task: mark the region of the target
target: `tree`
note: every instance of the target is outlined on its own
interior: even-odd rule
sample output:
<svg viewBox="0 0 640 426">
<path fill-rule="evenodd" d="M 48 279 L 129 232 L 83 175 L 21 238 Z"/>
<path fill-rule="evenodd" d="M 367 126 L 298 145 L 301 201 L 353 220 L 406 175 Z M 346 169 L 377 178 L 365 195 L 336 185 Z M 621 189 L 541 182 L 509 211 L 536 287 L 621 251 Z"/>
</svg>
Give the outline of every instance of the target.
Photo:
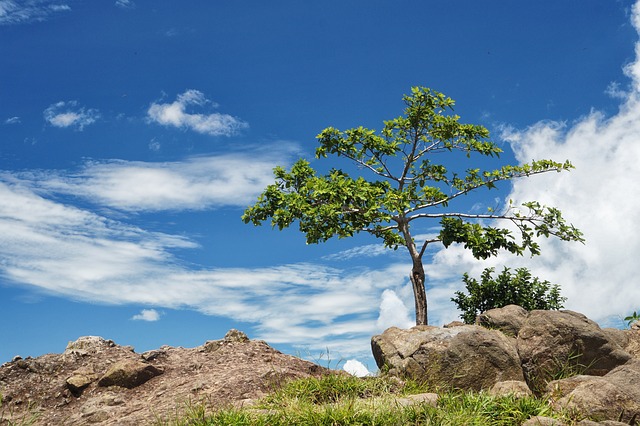
<svg viewBox="0 0 640 426">
<path fill-rule="evenodd" d="M 560 290 L 557 284 L 553 285 L 548 281 L 541 281 L 536 277 L 532 279 L 531 272 L 526 268 L 517 268 L 514 274 L 506 267 L 495 279 L 491 276 L 495 268 L 486 268 L 481 275 L 481 283 L 465 273 L 463 277 L 468 295 L 459 291 L 455 292 L 456 296 L 452 300 L 462 312 L 460 316 L 466 324 L 474 323 L 477 315 L 490 309 L 503 307 L 510 304 L 516 304 L 529 311 L 534 309 L 553 310 L 562 309 L 565 298 L 560 296 Z"/>
<path fill-rule="evenodd" d="M 459 170 L 459 165 L 478 158 L 498 156 L 502 150 L 489 139 L 489 131 L 481 125 L 462 124 L 453 112 L 454 101 L 443 94 L 423 87 L 415 87 L 403 99 L 406 106 L 403 116 L 385 122 L 380 132 L 361 127 L 341 131 L 329 126 L 318 135 L 319 146 L 316 150 L 316 158 L 323 159 L 331 155 L 352 160 L 358 167 L 358 176 L 351 177 L 345 170 L 333 168 L 325 175 L 317 173 L 306 160 L 300 159 L 288 171 L 281 167 L 274 168 L 275 183 L 268 185 L 255 204 L 247 208 L 242 217 L 244 222 L 258 225 L 270 218 L 272 226 L 282 230 L 297 221 L 309 244 L 323 242 L 332 237 L 345 238 L 360 232 L 366 232 L 382 240 L 386 247 L 397 249 L 400 245 L 407 249 L 412 261 L 410 279 L 413 286 L 417 324 L 428 324 L 423 257 L 427 246 L 438 243 L 448 247 L 454 243 L 463 244 L 476 258 L 483 259 L 496 255 L 502 249 L 521 256 L 526 250 L 535 256 L 541 251 L 535 237 L 554 235 L 562 240 L 583 241 L 579 230 L 565 222 L 559 209 L 544 206 L 534 201 L 524 203 L 520 210 L 511 203 L 500 213 L 490 209 L 484 214 L 454 211 L 449 205 L 465 195 L 482 188 L 491 189 L 499 182 L 548 172 L 569 170 L 573 168 L 570 162 L 559 163 L 551 160 L 540 160 L 521 165 L 507 165 L 492 171 L 469 167 Z M 416 220 L 439 221 L 439 233 L 416 241 L 411 228 Z M 449 154 L 458 166 L 450 169 L 432 161 L 439 154 Z M 510 221 L 520 238 L 516 240 L 511 229 L 494 227 L 481 221 Z M 371 175 L 371 179 L 364 179 L 365 172 Z"/>
</svg>

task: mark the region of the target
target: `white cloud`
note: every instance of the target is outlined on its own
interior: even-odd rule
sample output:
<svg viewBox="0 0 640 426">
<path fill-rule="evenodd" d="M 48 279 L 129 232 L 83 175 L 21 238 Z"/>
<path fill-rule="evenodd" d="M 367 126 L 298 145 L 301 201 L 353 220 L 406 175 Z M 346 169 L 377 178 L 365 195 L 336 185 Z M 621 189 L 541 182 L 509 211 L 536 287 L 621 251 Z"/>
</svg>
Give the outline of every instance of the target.
<svg viewBox="0 0 640 426">
<path fill-rule="evenodd" d="M 227 206 L 245 207 L 252 203 L 262 189 L 273 182 L 273 166 L 287 161 L 291 150 L 284 145 L 279 148 L 263 155 L 244 153 L 232 153 L 214 156 L 193 157 L 181 162 L 151 163 L 116 160 L 100 162 L 90 162 L 78 173 L 74 175 L 53 171 L 21 175 L 22 179 L 45 190 L 83 197 L 101 205 L 128 211 L 197 210 Z"/>
<path fill-rule="evenodd" d="M 180 94 L 174 102 L 170 103 L 152 103 L 147 112 L 149 120 L 165 126 L 170 126 L 189 129 L 204 134 L 215 136 L 230 136 L 235 134 L 241 130 L 248 127 L 248 124 L 241 120 L 230 115 L 217 113 L 203 114 L 186 112 L 187 106 L 204 106 L 209 104 L 213 107 L 217 107 L 217 104 L 207 100 L 202 92 L 192 89 Z"/>
<path fill-rule="evenodd" d="M 520 202 L 537 200 L 546 205 L 559 207 L 566 219 L 583 231 L 587 243 L 562 242 L 555 239 L 541 240 L 542 255 L 532 258 L 527 257 L 501 256 L 485 262 L 476 261 L 459 246 L 439 251 L 426 269 L 434 288 L 428 293 L 434 306 L 441 310 L 434 315 L 439 318 L 452 318 L 458 314 L 449 300 L 454 290 L 461 287 L 460 275 L 466 271 L 477 277 L 484 267 L 507 265 L 528 267 L 534 275 L 560 285 L 563 295 L 567 297 L 566 307 L 583 313 L 597 321 L 606 323 L 610 317 L 622 317 L 640 308 L 640 286 L 638 282 L 637 261 L 640 257 L 640 236 L 638 232 L 637 213 L 640 209 L 640 98 L 640 61 L 638 56 L 634 62 L 625 67 L 625 72 L 632 80 L 632 90 L 625 94 L 616 90 L 616 97 L 625 96 L 616 115 L 607 118 L 602 112 L 594 111 L 572 123 L 543 120 L 524 129 L 506 129 L 503 136 L 511 145 L 519 162 L 528 162 L 532 159 L 552 158 L 559 161 L 570 160 L 577 168 L 570 172 L 556 173 L 515 181 L 511 193 L 506 197 Z M 633 7 L 633 23 L 640 30 L 640 2 Z M 640 43 L 636 43 L 636 54 L 640 55 Z"/>
<path fill-rule="evenodd" d="M 134 315 L 131 319 L 134 320 L 138 320 L 150 322 L 154 322 L 159 320 L 160 318 L 160 314 L 157 310 L 153 309 L 144 309 L 138 314 Z"/>
<path fill-rule="evenodd" d="M 5 120 L 5 124 L 18 124 L 21 122 L 20 117 L 14 116 L 15 117 L 11 117 Z"/>
<path fill-rule="evenodd" d="M 58 1 L 44 0 L 0 0 L 0 25 L 27 23 L 30 22 L 43 21 L 47 19 L 52 15 L 56 13 L 70 11 L 71 7 L 67 4 Z"/>
<path fill-rule="evenodd" d="M 87 109 L 83 107 L 78 107 L 77 101 L 72 101 L 66 102 L 60 101 L 48 107 L 43 113 L 45 120 L 55 127 L 65 128 L 68 127 L 74 127 L 82 132 L 85 126 L 95 123 L 100 117 L 98 110 L 92 109 Z"/>
<path fill-rule="evenodd" d="M 377 320 L 376 325 L 379 331 L 383 331 L 388 328 L 394 326 L 401 328 L 409 328 L 415 324 L 415 320 L 411 321 L 409 310 L 403 302 L 393 290 L 385 289 L 381 296 L 379 316 Z"/>
<path fill-rule="evenodd" d="M 376 324 L 377 307 L 382 293 L 386 288 L 397 288 L 405 285 L 407 265 L 394 265 L 376 270 L 345 271 L 316 264 L 296 264 L 257 268 L 220 268 L 195 270 L 184 266 L 174 255 L 173 251 L 199 247 L 195 242 L 180 236 L 148 231 L 46 198 L 47 192 L 33 186 L 20 175 L 0 174 L 0 252 L 0 272 L 8 281 L 36 287 L 48 292 L 73 299 L 113 304 L 141 304 L 157 307 L 194 309 L 203 313 L 255 324 L 256 336 L 274 344 L 285 343 L 332 351 L 340 356 L 369 356 L 369 337 L 378 331 Z"/>
<path fill-rule="evenodd" d="M 357 377 L 361 377 L 370 376 L 371 373 L 364 364 L 357 360 L 351 359 L 346 361 L 343 367 L 343 370 L 352 375 Z"/>
</svg>

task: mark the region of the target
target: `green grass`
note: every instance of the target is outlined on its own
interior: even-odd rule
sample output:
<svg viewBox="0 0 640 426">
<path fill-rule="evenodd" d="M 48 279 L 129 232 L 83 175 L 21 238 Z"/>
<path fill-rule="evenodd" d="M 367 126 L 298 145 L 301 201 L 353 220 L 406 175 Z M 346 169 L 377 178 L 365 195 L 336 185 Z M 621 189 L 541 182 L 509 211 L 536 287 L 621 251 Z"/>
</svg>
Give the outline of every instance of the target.
<svg viewBox="0 0 640 426">
<path fill-rule="evenodd" d="M 191 406 L 183 416 L 172 421 L 158 424 L 177 426 L 206 425 L 224 426 L 229 425 L 273 426 L 298 425 L 304 426 L 407 425 L 451 426 L 458 425 L 519 425 L 529 418 L 537 415 L 553 417 L 571 424 L 571 419 L 566 414 L 553 412 L 546 400 L 533 397 L 492 396 L 484 392 L 466 392 L 452 391 L 440 393 L 436 407 L 423 403 L 406 406 L 397 403 L 397 398 L 416 393 L 429 392 L 428 388 L 414 382 L 401 382 L 396 379 L 385 377 L 358 378 L 345 375 L 330 375 L 320 378 L 309 378 L 293 381 L 276 390 L 253 407 L 240 409 L 228 408 L 209 414 L 204 406 Z"/>
</svg>

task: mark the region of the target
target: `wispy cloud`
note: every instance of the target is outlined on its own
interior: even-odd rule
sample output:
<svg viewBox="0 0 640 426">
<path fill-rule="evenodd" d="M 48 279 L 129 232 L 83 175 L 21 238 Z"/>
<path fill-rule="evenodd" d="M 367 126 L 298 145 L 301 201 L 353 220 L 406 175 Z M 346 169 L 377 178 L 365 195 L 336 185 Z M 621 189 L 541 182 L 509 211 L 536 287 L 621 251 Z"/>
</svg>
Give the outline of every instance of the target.
<svg viewBox="0 0 640 426">
<path fill-rule="evenodd" d="M 197 247 L 195 242 L 180 236 L 148 231 L 43 197 L 11 175 L 3 175 L 0 184 L 0 195 L 3 200 L 0 210 L 0 234 L 2 238 L 0 271 L 8 281 L 34 286 L 51 293 L 74 299 L 115 304 L 144 304 L 148 306 L 192 309 L 208 314 L 256 324 L 256 335 L 270 342 L 294 344 L 319 349 L 329 348 L 345 355 L 367 355 L 370 335 L 381 331 L 376 322 L 383 290 L 401 288 L 405 283 L 406 265 L 394 265 L 376 270 L 345 271 L 316 264 L 295 264 L 258 268 L 235 268 L 191 269 L 182 265 L 172 252 Z M 153 319 L 153 313 L 140 313 L 140 318 Z"/>
<path fill-rule="evenodd" d="M 226 206 L 245 207 L 250 204 L 262 189 L 274 180 L 272 170 L 275 165 L 287 162 L 290 154 L 285 146 L 262 155 L 234 153 L 190 158 L 184 161 L 159 163 L 152 163 L 118 160 L 87 163 L 79 173 L 69 174 L 58 171 L 42 171 L 20 174 L 25 184 L 36 186 L 41 190 L 67 194 L 85 198 L 99 205 L 126 211 L 195 210 L 210 209 Z"/>
<path fill-rule="evenodd" d="M 154 322 L 159 320 L 161 315 L 159 314 L 161 313 L 154 309 L 144 309 L 138 314 L 134 315 L 131 319 L 133 320 L 137 320 L 150 322 Z"/>
<path fill-rule="evenodd" d="M 70 101 L 68 102 L 60 101 L 48 107 L 43 113 L 45 120 L 53 126 L 63 128 L 72 127 L 78 130 L 82 131 L 85 126 L 95 123 L 100 117 L 100 113 L 95 109 L 87 109 L 78 105 L 77 101 Z"/>
<path fill-rule="evenodd" d="M 115 3 L 116 6 L 122 8 L 133 8 L 135 7 L 135 3 L 131 0 L 116 0 Z"/>
<path fill-rule="evenodd" d="M 21 121 L 20 117 L 14 116 L 15 117 L 11 117 L 7 119 L 6 119 L 4 123 L 7 124 L 19 124 Z"/>
<path fill-rule="evenodd" d="M 70 11 L 71 7 L 66 2 L 47 0 L 0 0 L 0 25 L 27 23 L 37 21 L 43 21 L 48 19 L 56 13 Z"/>
<path fill-rule="evenodd" d="M 199 113 L 189 113 L 186 111 L 188 106 L 196 106 L 203 107 L 208 105 L 215 108 L 218 105 L 205 98 L 204 94 L 197 90 L 192 89 L 180 94 L 174 102 L 168 103 L 152 103 L 147 112 L 150 121 L 163 125 L 192 130 L 204 134 L 215 136 L 230 136 L 235 134 L 241 130 L 248 127 L 247 123 L 231 115 L 216 113 L 203 114 Z"/>
</svg>

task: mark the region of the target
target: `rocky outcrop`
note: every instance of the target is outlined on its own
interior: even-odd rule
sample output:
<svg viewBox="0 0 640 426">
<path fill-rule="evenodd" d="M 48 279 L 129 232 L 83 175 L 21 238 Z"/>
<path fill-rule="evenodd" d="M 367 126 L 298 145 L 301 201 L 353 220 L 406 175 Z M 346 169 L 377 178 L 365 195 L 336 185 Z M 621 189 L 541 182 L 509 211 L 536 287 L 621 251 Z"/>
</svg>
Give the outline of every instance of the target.
<svg viewBox="0 0 640 426">
<path fill-rule="evenodd" d="M 331 371 L 314 364 L 279 352 L 262 341 L 248 339 L 244 333 L 232 329 L 223 339 L 209 341 L 197 348 L 164 347 L 141 354 L 135 353 L 133 349 L 96 336 L 82 337 L 68 345 L 64 353 L 15 360 L 0 366 L 0 390 L 2 394 L 2 420 L 7 421 L 9 415 L 18 419 L 38 416 L 35 425 L 137 425 L 152 424 L 173 419 L 186 409 L 188 403 L 195 404 L 203 403 L 211 410 L 231 405 L 242 405 L 265 395 L 279 385 L 291 379 L 327 374 Z"/>
<path fill-rule="evenodd" d="M 495 330 L 490 330 L 474 325 L 467 325 L 450 328 L 444 328 L 424 326 L 417 326 L 405 331 L 394 327 L 387 330 L 381 335 L 372 337 L 372 347 L 374 356 L 379 368 L 394 375 L 429 382 L 436 386 L 449 388 L 478 390 L 491 388 L 495 383 L 507 380 L 523 380 L 523 374 L 513 339 Z"/>
<path fill-rule="evenodd" d="M 516 305 L 485 312 L 478 317 L 476 326 L 452 324 L 445 328 L 419 326 L 406 330 L 391 328 L 372 338 L 372 350 L 378 366 L 390 374 L 434 383 L 440 386 L 468 390 L 484 389 L 495 395 L 511 394 L 523 396 L 528 394 L 545 395 L 551 399 L 556 407 L 579 411 L 592 418 L 613 421 L 623 417 L 627 421 L 640 418 L 640 329 L 621 330 L 601 329 L 596 323 L 580 313 L 569 311 L 526 311 Z M 548 419 L 539 418 L 540 424 L 551 424 Z"/>
</svg>

